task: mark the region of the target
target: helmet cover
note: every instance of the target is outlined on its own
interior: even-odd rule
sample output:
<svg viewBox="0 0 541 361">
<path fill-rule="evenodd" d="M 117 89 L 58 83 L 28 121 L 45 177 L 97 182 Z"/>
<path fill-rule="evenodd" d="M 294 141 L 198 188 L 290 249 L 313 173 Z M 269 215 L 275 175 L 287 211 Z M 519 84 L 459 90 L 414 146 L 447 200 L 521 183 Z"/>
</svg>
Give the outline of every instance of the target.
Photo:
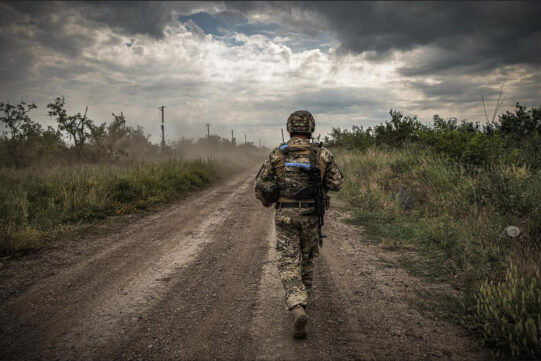
<svg viewBox="0 0 541 361">
<path fill-rule="evenodd" d="M 292 133 L 313 134 L 315 127 L 315 121 L 312 115 L 309 111 L 305 110 L 300 110 L 292 113 L 287 120 L 287 130 L 290 134 Z"/>
</svg>

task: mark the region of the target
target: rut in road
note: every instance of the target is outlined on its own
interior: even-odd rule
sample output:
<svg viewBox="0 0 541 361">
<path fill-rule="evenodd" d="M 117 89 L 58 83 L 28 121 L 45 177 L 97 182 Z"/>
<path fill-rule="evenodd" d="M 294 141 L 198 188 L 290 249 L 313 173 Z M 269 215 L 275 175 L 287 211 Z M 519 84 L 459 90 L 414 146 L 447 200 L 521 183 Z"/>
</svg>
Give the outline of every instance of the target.
<svg viewBox="0 0 541 361">
<path fill-rule="evenodd" d="M 418 297 L 416 291 L 429 286 L 410 276 L 403 269 L 382 265 L 382 258 L 392 259 L 395 255 L 376 246 L 359 242 L 360 229 L 340 222 L 346 213 L 336 208 L 327 213 L 325 231 L 328 236 L 316 264 L 314 297 L 308 312 L 311 319 L 308 339 L 301 341 L 291 339 L 290 320 L 283 301 L 283 290 L 276 270 L 274 240 L 273 210 L 263 208 L 253 195 L 254 170 L 250 170 L 226 182 L 201 191 L 162 211 L 134 222 L 121 232 L 101 239 L 97 250 L 88 245 L 90 255 L 75 263 L 57 267 L 53 276 L 45 276 L 27 289 L 5 301 L 0 308 L 1 332 L 0 359 L 173 359 L 308 360 L 331 359 L 481 359 L 487 356 L 460 329 L 443 321 L 427 319 L 409 306 L 409 300 Z M 39 271 L 38 261 L 33 267 Z"/>
</svg>

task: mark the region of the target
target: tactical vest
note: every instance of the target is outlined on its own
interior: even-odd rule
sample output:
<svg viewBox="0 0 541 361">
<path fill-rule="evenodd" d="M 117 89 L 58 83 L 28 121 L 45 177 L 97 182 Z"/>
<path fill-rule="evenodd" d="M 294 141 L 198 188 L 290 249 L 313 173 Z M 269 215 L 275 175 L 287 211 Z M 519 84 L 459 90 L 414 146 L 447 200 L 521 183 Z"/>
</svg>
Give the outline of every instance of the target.
<svg viewBox="0 0 541 361">
<path fill-rule="evenodd" d="M 319 167 L 322 181 L 325 173 L 326 165 L 325 161 L 320 158 L 321 147 L 312 143 L 304 144 L 291 144 L 283 143 L 279 148 L 281 157 L 277 157 L 273 165 L 280 190 L 280 195 L 279 202 L 303 201 L 313 201 L 313 195 L 307 194 L 302 195 L 302 190 L 306 189 L 309 185 L 309 175 L 303 169 L 308 170 L 312 167 Z"/>
</svg>

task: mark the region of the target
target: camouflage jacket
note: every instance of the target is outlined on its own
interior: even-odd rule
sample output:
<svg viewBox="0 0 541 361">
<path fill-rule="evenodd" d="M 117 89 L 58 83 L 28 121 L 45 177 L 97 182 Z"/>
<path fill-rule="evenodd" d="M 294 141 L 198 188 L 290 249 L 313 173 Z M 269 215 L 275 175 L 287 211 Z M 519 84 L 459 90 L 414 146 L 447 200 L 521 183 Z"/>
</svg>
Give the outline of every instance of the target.
<svg viewBox="0 0 541 361">
<path fill-rule="evenodd" d="M 265 185 L 274 183 L 276 181 L 280 188 L 280 201 L 292 201 L 291 195 L 283 190 L 298 190 L 306 185 L 307 176 L 297 170 L 284 167 L 285 163 L 297 163 L 310 164 L 309 151 L 303 150 L 310 146 L 310 140 L 296 137 L 292 137 L 286 144 L 291 150 L 300 149 L 300 151 L 294 151 L 285 154 L 281 149 L 283 146 L 275 148 L 270 154 L 268 159 L 264 162 L 256 178 L 256 183 L 255 192 L 257 198 L 264 202 L 261 192 Z M 336 163 L 332 154 L 328 149 L 321 147 L 319 151 L 318 164 L 321 170 L 322 182 L 325 190 L 338 191 L 341 187 L 344 179 Z"/>
</svg>

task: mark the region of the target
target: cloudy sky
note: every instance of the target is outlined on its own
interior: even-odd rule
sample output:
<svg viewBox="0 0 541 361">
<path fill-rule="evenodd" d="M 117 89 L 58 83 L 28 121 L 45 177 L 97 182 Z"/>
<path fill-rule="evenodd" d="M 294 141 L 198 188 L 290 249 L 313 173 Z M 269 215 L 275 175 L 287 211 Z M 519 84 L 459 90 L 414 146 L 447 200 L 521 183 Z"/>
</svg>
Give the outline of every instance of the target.
<svg viewBox="0 0 541 361">
<path fill-rule="evenodd" d="M 370 126 L 387 120 L 389 109 L 399 109 L 429 124 L 433 115 L 481 121 L 485 118 L 481 101 L 483 93 L 489 112 L 493 110 L 502 80 L 504 83 L 504 108 L 511 109 L 517 101 L 528 106 L 541 106 L 541 3 L 535 2 L 246 2 L 0 2 L 0 80 L 0 101 L 18 102 L 22 99 L 39 105 L 32 118 L 48 125 L 55 124 L 46 115 L 45 105 L 58 96 L 65 96 L 69 113 L 82 112 L 88 104 L 90 117 L 97 123 L 110 121 L 112 112 L 124 112 L 130 125 L 142 125 L 155 141 L 159 140 L 159 105 L 166 105 L 166 139 L 203 136 L 206 123 L 211 123 L 211 133 L 229 137 L 233 128 L 237 137 L 274 146 L 280 139 L 280 131 L 291 111 L 308 108 L 316 118 L 316 134 L 325 134 L 333 127 Z"/>
</svg>

